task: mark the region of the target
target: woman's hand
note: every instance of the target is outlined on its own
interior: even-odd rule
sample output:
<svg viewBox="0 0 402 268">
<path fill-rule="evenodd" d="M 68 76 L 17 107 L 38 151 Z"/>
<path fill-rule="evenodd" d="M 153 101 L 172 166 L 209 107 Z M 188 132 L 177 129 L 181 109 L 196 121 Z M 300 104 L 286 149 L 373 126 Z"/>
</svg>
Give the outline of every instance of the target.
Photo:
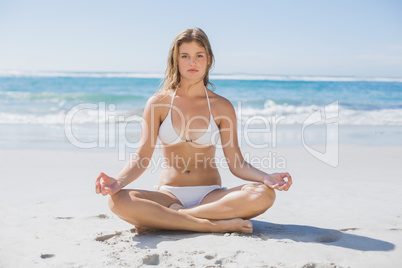
<svg viewBox="0 0 402 268">
<path fill-rule="evenodd" d="M 120 191 L 121 187 L 117 180 L 103 173 L 100 173 L 100 174 L 96 180 L 95 185 L 96 192 L 97 194 L 108 195 L 108 194 L 112 195 Z"/>
<path fill-rule="evenodd" d="M 275 173 L 265 176 L 263 180 L 264 184 L 273 189 L 275 189 L 281 191 L 283 190 L 286 191 L 289 189 L 292 184 L 292 179 L 289 173 L 285 172 L 286 173 Z"/>
</svg>

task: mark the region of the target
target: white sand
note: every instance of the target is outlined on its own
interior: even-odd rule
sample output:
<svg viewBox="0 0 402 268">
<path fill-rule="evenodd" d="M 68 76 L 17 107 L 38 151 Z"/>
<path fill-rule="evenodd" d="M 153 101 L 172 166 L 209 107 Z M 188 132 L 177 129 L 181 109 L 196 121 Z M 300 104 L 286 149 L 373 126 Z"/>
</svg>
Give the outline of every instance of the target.
<svg viewBox="0 0 402 268">
<path fill-rule="evenodd" d="M 163 267 L 390 267 L 402 267 L 402 188 L 401 147 L 360 147 L 343 145 L 340 149 L 340 165 L 336 168 L 329 167 L 311 156 L 302 148 L 280 148 L 276 150 L 278 156 L 286 157 L 288 171 L 293 175 L 294 184 L 289 192 L 278 193 L 276 202 L 270 210 L 254 220 L 254 233 L 250 235 L 228 234 L 208 234 L 162 231 L 141 235 L 130 232 L 133 227 L 114 216 L 107 207 L 107 198 L 94 194 L 94 181 L 100 171 L 115 176 L 124 165 L 113 152 L 87 151 L 83 150 L 69 151 L 7 150 L 0 151 L 0 173 L 1 177 L 0 198 L 0 267 L 135 267 L 159 264 Z M 157 183 L 159 174 L 148 171 L 138 180 L 131 184 L 131 188 L 151 189 Z M 233 186 L 243 183 L 225 170 L 221 170 L 226 186 Z M 264 151 L 243 149 L 243 153 L 250 151 L 256 156 L 264 156 Z"/>
</svg>

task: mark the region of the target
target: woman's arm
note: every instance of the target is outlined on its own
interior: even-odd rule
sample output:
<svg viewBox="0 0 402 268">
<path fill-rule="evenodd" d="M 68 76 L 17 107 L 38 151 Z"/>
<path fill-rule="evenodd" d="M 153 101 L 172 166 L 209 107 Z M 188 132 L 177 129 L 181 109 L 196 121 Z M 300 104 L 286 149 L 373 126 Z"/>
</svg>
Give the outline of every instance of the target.
<svg viewBox="0 0 402 268">
<path fill-rule="evenodd" d="M 160 114 L 156 108 L 158 104 L 159 97 L 153 95 L 147 102 L 144 110 L 143 117 L 143 122 L 140 141 L 134 157 L 128 161 L 128 162 L 121 172 L 117 175 L 116 179 L 122 188 L 137 179 L 146 169 L 149 165 L 151 160 L 152 155 L 154 151 L 157 140 L 160 123 L 161 121 Z"/>
<path fill-rule="evenodd" d="M 105 195 L 110 194 L 114 194 L 124 187 L 138 178 L 148 167 L 156 145 L 160 122 L 161 122 L 160 114 L 155 107 L 159 106 L 159 96 L 153 96 L 147 101 L 143 115 L 143 122 L 140 141 L 139 142 L 139 146 L 136 151 L 135 157 L 131 158 L 120 173 L 114 178 L 110 177 L 103 173 L 100 174 L 96 181 L 96 192 Z"/>
<path fill-rule="evenodd" d="M 244 180 L 264 183 L 270 187 L 279 190 L 288 190 L 292 183 L 292 179 L 289 173 L 279 173 L 269 174 L 256 168 L 246 161 L 245 161 L 238 145 L 237 126 L 236 114 L 233 105 L 227 100 L 223 98 L 220 114 L 225 116 L 220 116 L 220 122 L 219 126 L 222 145 L 224 154 L 229 168 L 232 174 Z"/>
</svg>

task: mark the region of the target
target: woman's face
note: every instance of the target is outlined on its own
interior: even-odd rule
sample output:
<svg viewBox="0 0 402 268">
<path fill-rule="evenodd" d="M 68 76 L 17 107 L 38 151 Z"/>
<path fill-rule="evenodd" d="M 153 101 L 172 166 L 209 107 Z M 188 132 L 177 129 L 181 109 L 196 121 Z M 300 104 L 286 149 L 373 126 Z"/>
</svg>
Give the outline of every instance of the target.
<svg viewBox="0 0 402 268">
<path fill-rule="evenodd" d="M 192 80 L 199 80 L 203 78 L 205 74 L 208 63 L 207 56 L 205 49 L 196 42 L 193 42 L 188 43 L 184 43 L 179 46 L 178 61 L 178 66 L 181 77 L 181 79 Z"/>
</svg>

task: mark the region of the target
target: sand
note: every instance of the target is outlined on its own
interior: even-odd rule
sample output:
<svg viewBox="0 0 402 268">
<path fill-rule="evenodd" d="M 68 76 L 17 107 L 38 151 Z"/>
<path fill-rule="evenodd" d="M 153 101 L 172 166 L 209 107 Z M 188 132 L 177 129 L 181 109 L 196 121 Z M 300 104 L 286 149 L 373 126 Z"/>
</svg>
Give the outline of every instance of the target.
<svg viewBox="0 0 402 268">
<path fill-rule="evenodd" d="M 107 207 L 107 198 L 94 193 L 94 181 L 100 171 L 115 176 L 124 165 L 125 161 L 118 161 L 116 152 L 111 150 L 30 150 L 14 149 L 0 151 L 0 173 L 1 177 L 0 198 L 0 267 L 149 267 L 158 265 L 162 267 L 402 267 L 402 178 L 401 165 L 402 147 L 366 146 L 340 145 L 339 166 L 333 168 L 312 157 L 303 147 L 284 147 L 275 149 L 276 157 L 286 158 L 286 170 L 293 174 L 294 184 L 289 192 L 278 192 L 276 202 L 270 210 L 253 220 L 254 232 L 248 235 L 233 233 L 211 234 L 171 231 L 160 231 L 139 235 L 133 233 L 133 227 L 114 216 Z M 149 169 L 128 188 L 152 189 L 158 180 L 159 172 Z M 244 183 L 225 169 L 220 169 L 226 187 Z M 242 148 L 243 153 L 261 157 L 267 156 L 268 151 Z M 269 172 L 282 171 L 279 169 L 265 170 Z"/>
</svg>

